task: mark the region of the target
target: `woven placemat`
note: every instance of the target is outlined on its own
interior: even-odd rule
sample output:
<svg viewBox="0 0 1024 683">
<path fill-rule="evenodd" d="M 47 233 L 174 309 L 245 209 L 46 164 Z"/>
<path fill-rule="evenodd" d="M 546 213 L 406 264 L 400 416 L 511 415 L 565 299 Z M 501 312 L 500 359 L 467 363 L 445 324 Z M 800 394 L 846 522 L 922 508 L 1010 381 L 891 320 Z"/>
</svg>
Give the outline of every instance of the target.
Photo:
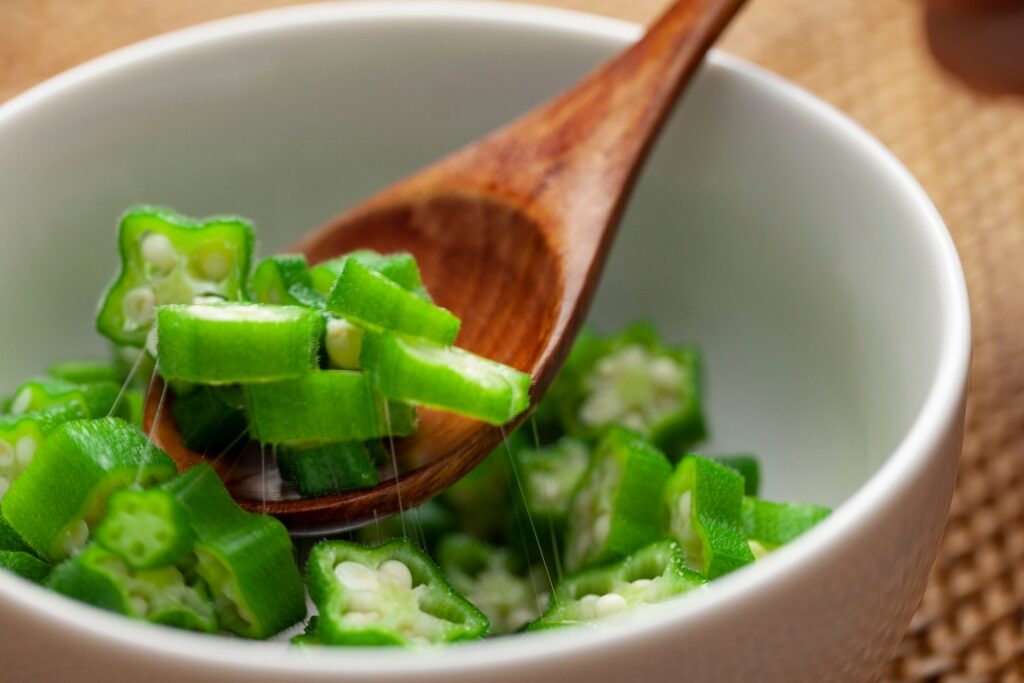
<svg viewBox="0 0 1024 683">
<path fill-rule="evenodd" d="M 883 680 L 940 683 L 1024 682 L 1024 105 L 1021 101 L 988 99 L 972 94 L 942 74 L 929 59 L 921 29 L 920 6 L 913 0 L 753 0 L 725 41 L 725 47 L 799 83 L 852 116 L 891 148 L 921 181 L 948 222 L 964 263 L 973 308 L 974 352 L 963 463 L 944 542 L 921 606 Z M 1 0 L 0 5 L 0 101 L 66 67 L 134 40 L 192 23 L 233 13 L 291 3 L 287 0 Z M 647 23 L 668 0 L 534 0 L 538 4 L 556 5 Z"/>
</svg>

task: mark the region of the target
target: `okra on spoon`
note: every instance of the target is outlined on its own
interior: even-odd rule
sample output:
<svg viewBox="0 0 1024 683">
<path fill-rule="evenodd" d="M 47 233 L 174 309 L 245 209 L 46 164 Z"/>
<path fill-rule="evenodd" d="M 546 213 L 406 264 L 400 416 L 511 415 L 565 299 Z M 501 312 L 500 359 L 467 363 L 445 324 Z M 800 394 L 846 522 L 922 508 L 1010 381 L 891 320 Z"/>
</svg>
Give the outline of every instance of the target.
<svg viewBox="0 0 1024 683">
<path fill-rule="evenodd" d="M 625 204 L 644 159 L 683 87 L 688 83 L 706 52 L 744 0 L 681 0 L 673 4 L 639 42 L 593 72 L 568 91 L 503 128 L 370 198 L 298 242 L 293 249 L 315 264 L 357 249 L 412 253 L 422 269 L 423 280 L 437 304 L 461 319 L 457 345 L 526 373 L 532 378 L 531 397 L 536 402 L 553 380 L 585 316 Z M 273 470 L 246 477 L 221 468 L 237 500 L 245 506 L 279 516 L 294 533 L 316 533 L 353 526 L 421 503 L 465 475 L 526 417 L 522 412 L 503 427 L 448 413 L 423 410 L 415 433 L 392 440 L 398 475 L 370 488 L 305 499 L 286 499 L 278 494 Z M 161 409 L 162 386 L 156 386 L 148 397 L 144 424 L 155 440 L 184 468 L 204 458 L 184 446 L 171 410 Z M 397 358 L 418 354 L 397 336 L 383 341 L 379 352 Z M 439 318 L 431 321 L 442 338 L 450 322 Z M 214 254 L 205 262 L 214 271 L 220 264 Z M 169 319 L 167 325 L 189 325 L 196 321 Z M 324 397 L 339 389 L 321 387 Z M 354 267 L 353 278 L 367 275 Z"/>
</svg>

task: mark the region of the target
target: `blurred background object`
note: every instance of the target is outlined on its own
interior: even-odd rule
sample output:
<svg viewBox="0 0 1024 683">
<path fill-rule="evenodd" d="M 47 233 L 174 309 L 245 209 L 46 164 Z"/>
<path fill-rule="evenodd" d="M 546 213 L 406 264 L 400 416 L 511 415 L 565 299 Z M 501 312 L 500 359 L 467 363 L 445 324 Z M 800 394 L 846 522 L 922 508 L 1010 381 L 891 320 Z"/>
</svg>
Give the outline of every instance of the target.
<svg viewBox="0 0 1024 683">
<path fill-rule="evenodd" d="M 802 85 L 860 122 L 896 154 L 920 180 L 948 222 L 964 264 L 972 302 L 975 344 L 963 461 L 944 543 L 921 606 L 883 679 L 927 683 L 1024 682 L 1024 190 L 1024 99 L 1005 94 L 1024 91 L 1024 3 L 1020 0 L 928 0 L 850 0 L 754 0 L 725 39 L 723 47 Z M 281 0 L 0 0 L 0 101 L 10 97 L 49 76 L 102 53 L 155 34 L 231 14 L 295 3 Z M 530 0 L 538 4 L 581 10 L 646 23 L 667 5 L 667 0 Z"/>
</svg>

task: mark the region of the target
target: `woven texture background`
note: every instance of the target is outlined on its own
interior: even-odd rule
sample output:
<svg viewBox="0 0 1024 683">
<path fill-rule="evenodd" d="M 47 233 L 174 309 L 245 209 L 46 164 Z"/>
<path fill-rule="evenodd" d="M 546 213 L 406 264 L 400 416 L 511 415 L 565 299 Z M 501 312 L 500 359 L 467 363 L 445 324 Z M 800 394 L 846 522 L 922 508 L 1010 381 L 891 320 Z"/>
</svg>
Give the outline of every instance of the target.
<svg viewBox="0 0 1024 683">
<path fill-rule="evenodd" d="M 920 7 L 912 0 L 754 0 L 724 41 L 725 47 L 799 83 L 847 113 L 880 138 L 921 181 L 948 222 L 964 263 L 972 302 L 975 345 L 965 447 L 959 482 L 942 548 L 921 606 L 884 680 L 945 683 L 1024 682 L 1024 104 L 1020 100 L 983 98 L 970 93 L 941 73 L 928 56 L 921 28 Z M 82 60 L 144 37 L 219 16 L 290 3 L 281 0 L 0 0 L 0 101 Z M 667 4 L 666 0 L 537 0 L 537 4 L 552 4 L 646 23 Z"/>
</svg>

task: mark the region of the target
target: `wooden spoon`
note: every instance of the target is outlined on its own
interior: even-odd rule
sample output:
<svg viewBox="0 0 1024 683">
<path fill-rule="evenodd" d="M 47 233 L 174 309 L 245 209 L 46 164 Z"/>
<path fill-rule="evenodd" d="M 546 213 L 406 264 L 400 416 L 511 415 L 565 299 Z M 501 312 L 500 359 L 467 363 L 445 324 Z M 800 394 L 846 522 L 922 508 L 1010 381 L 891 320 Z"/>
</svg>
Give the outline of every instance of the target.
<svg viewBox="0 0 1024 683">
<path fill-rule="evenodd" d="M 673 4 L 640 41 L 589 75 L 567 92 L 486 137 L 385 190 L 301 240 L 294 248 L 316 263 L 357 248 L 413 252 L 420 264 L 427 287 L 439 303 L 463 319 L 459 345 L 532 374 L 534 403 L 551 383 L 585 316 L 623 210 L 642 163 L 679 94 L 743 0 L 681 0 Z M 304 500 L 284 489 L 269 459 L 253 458 L 213 461 L 242 506 L 277 516 L 296 534 L 318 534 L 352 527 L 421 503 L 459 479 L 502 442 L 503 430 L 448 414 L 423 409 L 417 435 L 393 441 L 398 476 L 369 489 Z M 160 385 L 155 387 L 146 404 L 145 423 L 153 438 L 184 469 L 204 459 L 183 446 Z M 505 427 L 505 434 L 523 420 L 522 416 Z"/>
</svg>

